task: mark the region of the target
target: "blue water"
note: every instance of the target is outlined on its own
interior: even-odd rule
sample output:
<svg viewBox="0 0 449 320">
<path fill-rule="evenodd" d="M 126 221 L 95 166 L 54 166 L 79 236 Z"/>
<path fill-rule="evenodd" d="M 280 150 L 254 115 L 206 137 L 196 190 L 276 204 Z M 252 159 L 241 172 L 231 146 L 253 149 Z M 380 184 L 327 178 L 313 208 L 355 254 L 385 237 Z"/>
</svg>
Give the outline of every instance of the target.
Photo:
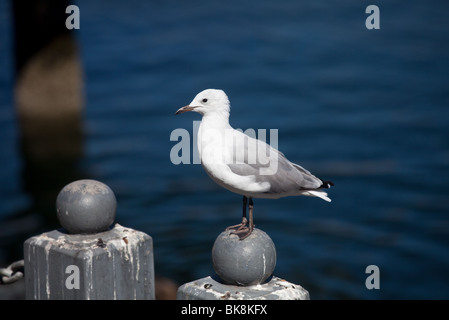
<svg viewBox="0 0 449 320">
<path fill-rule="evenodd" d="M 170 162 L 170 150 L 177 143 L 170 140 L 170 133 L 178 127 L 193 132 L 193 121 L 200 119 L 198 114 L 173 115 L 178 108 L 189 103 L 196 93 L 206 88 L 222 88 L 231 100 L 231 123 L 235 128 L 278 129 L 280 150 L 292 161 L 299 163 L 321 178 L 334 181 L 335 185 L 329 192 L 332 203 L 309 197 L 293 197 L 276 200 L 255 199 L 255 224 L 273 238 L 278 256 L 275 274 L 308 289 L 312 299 L 449 299 L 449 291 L 449 46 L 449 2 L 416 0 L 404 2 L 376 1 L 380 9 L 380 30 L 367 30 L 365 25 L 367 1 L 219 1 L 109 1 L 105 2 L 77 1 L 81 14 L 81 28 L 76 34 L 80 46 L 85 78 L 84 155 L 77 165 L 84 177 L 102 181 L 113 189 L 118 200 L 117 223 L 149 233 L 154 240 L 156 274 L 174 279 L 180 284 L 213 274 L 210 255 L 215 237 L 228 225 L 238 223 L 241 217 L 241 197 L 214 184 L 198 164 L 175 165 Z M 41 216 L 53 214 L 33 209 L 31 196 L 25 189 L 22 175 L 23 161 L 18 145 L 19 135 L 13 100 L 12 44 L 10 3 L 0 3 L 0 134 L 2 141 L 0 148 L 0 261 L 3 265 L 19 257 L 22 240 L 55 226 Z M 380 268 L 380 290 L 368 290 L 365 286 L 365 267 L 374 264 Z"/>
</svg>

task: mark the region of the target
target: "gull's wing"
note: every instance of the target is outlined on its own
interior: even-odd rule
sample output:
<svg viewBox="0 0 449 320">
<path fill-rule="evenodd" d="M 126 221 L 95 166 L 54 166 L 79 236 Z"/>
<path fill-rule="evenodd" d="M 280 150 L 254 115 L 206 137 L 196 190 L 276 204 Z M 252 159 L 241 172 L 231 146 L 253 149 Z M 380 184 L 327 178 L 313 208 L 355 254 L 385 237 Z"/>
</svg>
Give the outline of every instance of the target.
<svg viewBox="0 0 449 320">
<path fill-rule="evenodd" d="M 290 162 L 282 153 L 264 142 L 253 138 L 239 131 L 233 131 L 234 141 L 233 145 L 228 146 L 228 150 L 227 154 L 233 154 L 232 161 L 228 161 L 227 164 L 231 171 L 240 176 L 254 176 L 257 183 L 269 183 L 270 187 L 265 193 L 278 194 L 291 194 L 303 190 L 312 190 L 320 188 L 323 182 L 301 166 Z M 229 148 L 235 148 L 231 152 Z"/>
</svg>

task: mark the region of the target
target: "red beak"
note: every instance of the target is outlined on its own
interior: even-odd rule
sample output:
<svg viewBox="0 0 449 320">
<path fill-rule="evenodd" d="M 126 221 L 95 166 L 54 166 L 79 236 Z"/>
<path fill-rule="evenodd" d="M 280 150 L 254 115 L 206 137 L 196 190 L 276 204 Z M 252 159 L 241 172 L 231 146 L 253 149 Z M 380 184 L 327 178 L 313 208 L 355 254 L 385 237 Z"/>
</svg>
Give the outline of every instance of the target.
<svg viewBox="0 0 449 320">
<path fill-rule="evenodd" d="M 193 107 L 188 105 L 186 106 L 185 106 L 177 110 L 175 114 L 176 115 L 186 112 L 191 111 L 196 107 Z"/>
</svg>

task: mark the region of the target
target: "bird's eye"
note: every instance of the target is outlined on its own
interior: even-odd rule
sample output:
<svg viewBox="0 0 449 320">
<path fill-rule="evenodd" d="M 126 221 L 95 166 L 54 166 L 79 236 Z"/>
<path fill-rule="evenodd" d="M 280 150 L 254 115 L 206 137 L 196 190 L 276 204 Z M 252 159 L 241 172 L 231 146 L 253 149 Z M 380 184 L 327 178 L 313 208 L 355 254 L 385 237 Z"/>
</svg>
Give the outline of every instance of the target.
<svg viewBox="0 0 449 320">
<path fill-rule="evenodd" d="M 209 100 L 205 98 L 201 101 L 204 103 L 205 103 Z"/>
</svg>

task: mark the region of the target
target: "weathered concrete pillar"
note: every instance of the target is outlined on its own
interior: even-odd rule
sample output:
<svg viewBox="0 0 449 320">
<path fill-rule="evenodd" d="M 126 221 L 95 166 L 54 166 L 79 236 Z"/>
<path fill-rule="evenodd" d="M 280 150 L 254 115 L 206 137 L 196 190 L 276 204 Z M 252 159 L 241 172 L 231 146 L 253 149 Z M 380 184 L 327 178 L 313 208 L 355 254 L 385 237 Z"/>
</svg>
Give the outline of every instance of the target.
<svg viewBox="0 0 449 320">
<path fill-rule="evenodd" d="M 78 180 L 64 187 L 59 194 L 56 203 L 58 218 L 63 228 L 32 237 L 25 242 L 24 248 L 26 299 L 73 299 L 78 300 L 101 299 L 154 299 L 154 267 L 152 238 L 146 234 L 114 223 L 116 208 L 116 197 L 108 186 L 93 180 Z"/>
<path fill-rule="evenodd" d="M 231 231 L 224 231 L 217 237 L 212 250 L 212 260 L 214 269 L 217 275 L 207 277 L 184 284 L 178 289 L 177 300 L 257 300 L 261 299 L 272 300 L 309 300 L 309 293 L 299 285 L 290 283 L 273 275 L 276 263 L 276 252 L 274 244 L 270 237 L 263 231 L 256 228 L 248 238 L 240 240 L 238 236 L 231 234 Z"/>
</svg>

